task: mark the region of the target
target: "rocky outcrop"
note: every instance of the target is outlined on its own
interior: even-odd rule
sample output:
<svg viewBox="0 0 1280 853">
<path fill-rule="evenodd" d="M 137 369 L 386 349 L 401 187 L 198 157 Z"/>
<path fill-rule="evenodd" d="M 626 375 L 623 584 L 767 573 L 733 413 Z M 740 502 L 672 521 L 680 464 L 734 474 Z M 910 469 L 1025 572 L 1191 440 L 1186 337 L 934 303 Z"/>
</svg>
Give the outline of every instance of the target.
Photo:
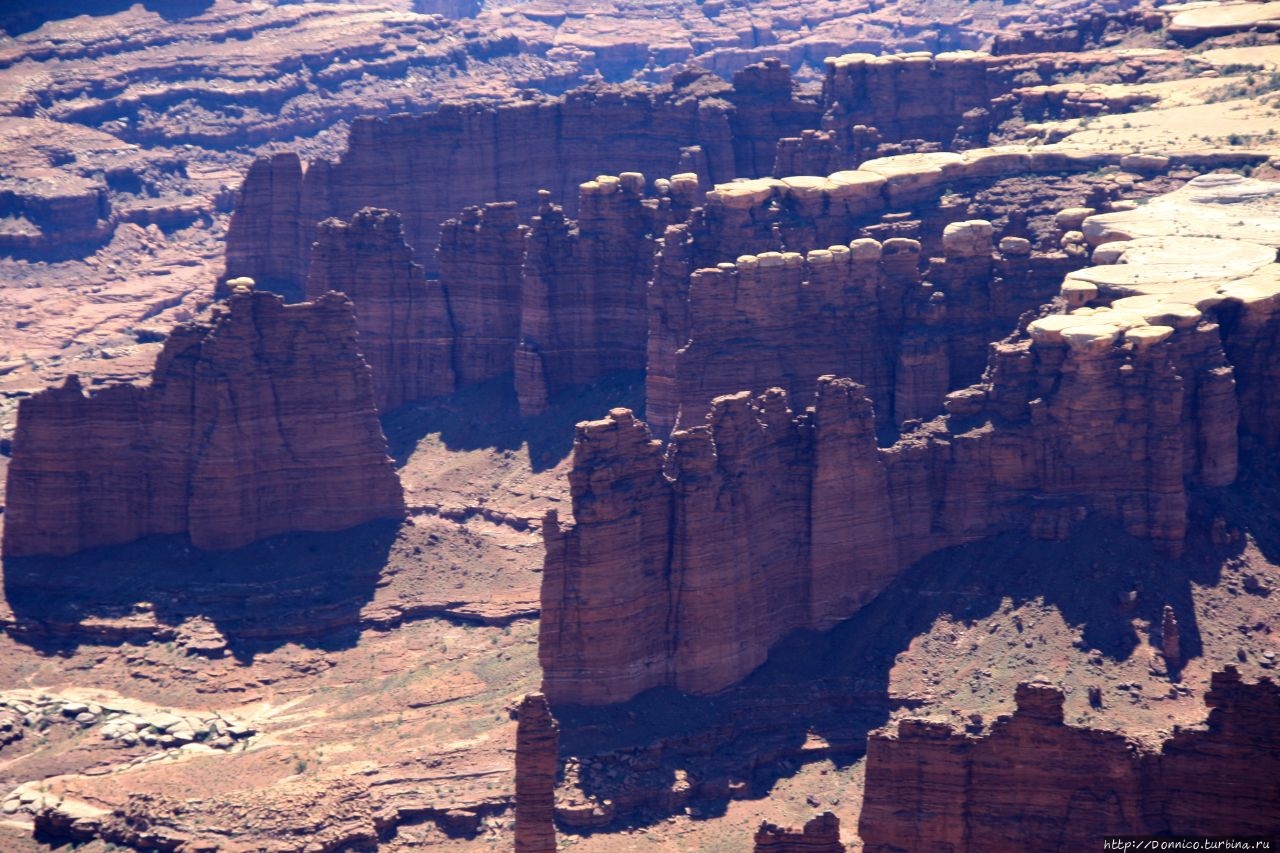
<svg viewBox="0 0 1280 853">
<path fill-rule="evenodd" d="M 558 205 L 542 204 L 529 232 L 523 275 L 519 349 L 516 355 L 516 390 L 523 415 L 543 412 L 552 398 L 573 387 L 588 384 L 613 373 L 644 371 L 647 333 L 646 286 L 652 273 L 654 216 L 660 212 L 656 202 L 645 205 L 645 175 L 629 171 L 617 177 L 603 175 L 580 186 L 579 222 L 567 219 Z"/>
<path fill-rule="evenodd" d="M 697 189 L 696 175 L 684 174 L 655 181 L 654 196 L 647 195 L 644 175 L 624 172 L 621 176 L 602 175 L 581 185 L 580 219 L 570 219 L 544 195 L 531 225 L 521 225 L 515 203 L 503 202 L 468 208 L 444 223 L 437 255 L 441 278 L 427 282 L 404 238 L 399 214 L 369 208 L 358 213 L 349 224 L 333 218 L 321 224 L 306 288 L 312 298 L 333 289 L 347 293 L 355 302 L 361 347 L 374 370 L 375 397 L 382 412 L 418 398 L 443 394 L 496 379 L 512 382 L 524 416 L 541 414 L 557 396 L 610 375 L 645 370 L 647 328 L 646 291 L 653 264 L 654 234 L 674 219 L 687 215 Z"/>
<path fill-rule="evenodd" d="M 1065 258 L 1060 255 L 995 252 L 990 223 L 974 221 L 948 225 L 957 239 L 944 241 L 943 257 L 932 259 L 922 273 L 919 241 L 894 237 L 883 243 L 866 237 L 807 252 L 767 252 L 737 256 L 736 262 L 692 271 L 687 284 L 669 273 L 679 233 L 668 236 L 650 294 L 648 409 L 656 430 L 698 421 L 710 398 L 744 388 L 758 392 L 777 384 L 797 398 L 810 397 L 817 376 L 826 373 L 851 376 L 866 385 L 883 422 L 896 424 L 938 413 L 945 392 L 977 381 L 986 365 L 988 341 L 1004 336 L 1022 313 L 1040 305 L 1055 293 Z"/>
<path fill-rule="evenodd" d="M 346 778 L 334 780 L 302 780 L 290 785 L 276 785 L 250 791 L 235 791 L 214 797 L 177 799 L 161 793 L 131 793 L 123 804 L 108 811 L 73 801 L 46 806 L 34 818 L 36 838 L 65 839 L 77 844 L 100 838 L 104 843 L 149 850 L 225 849 L 228 835 L 242 836 L 261 833 L 262 838 L 274 838 L 273 847 L 283 853 L 328 853 L 377 845 L 381 816 L 366 781 Z"/>
<path fill-rule="evenodd" d="M 515 782 L 515 850 L 519 853 L 553 853 L 557 849 L 554 819 L 555 809 L 555 789 L 559 756 L 559 725 L 551 713 L 545 696 L 539 693 L 525 695 L 518 709 Z"/>
<path fill-rule="evenodd" d="M 735 107 L 731 122 L 736 174 L 745 177 L 772 175 L 779 140 L 818 126 L 823 108 L 819 102 L 803 100 L 794 94 L 790 69 L 776 58 L 768 58 L 761 62 L 746 67 L 733 74 L 733 87 L 728 97 Z"/>
<path fill-rule="evenodd" d="M 673 500 L 670 486 L 662 476 L 663 446 L 627 409 L 614 409 L 606 419 L 580 424 L 575 435 L 574 464 L 569 476 L 577 526 L 562 530 L 553 509 L 542 525 L 546 552 L 542 585 L 539 658 L 544 670 L 543 691 L 552 702 L 591 695 L 590 701 L 617 702 L 667 680 L 670 637 L 666 580 L 669 563 Z"/>
<path fill-rule="evenodd" d="M 591 85 L 555 98 L 534 95 L 495 106 L 475 103 L 445 104 L 429 115 L 354 120 L 345 153 L 335 162 L 317 158 L 303 170 L 286 154 L 255 164 L 242 186 L 228 236 L 226 277 L 249 276 L 285 291 L 302 288 L 315 224 L 331 215 L 346 219 L 366 205 L 394 210 L 402 214 L 406 238 L 431 276 L 437 271 L 426 249 L 436 244 L 439 224 L 464 207 L 494 200 L 514 200 L 525 209 L 536 209 L 541 188 L 575 217 L 579 184 L 598 175 L 635 171 L 650 175 L 696 174 L 703 186 L 738 178 L 804 174 L 824 175 L 854 168 L 880 155 L 939 148 L 961 133 L 965 148 L 986 145 L 986 132 L 1014 109 L 1016 81 L 1040 77 L 1041 62 L 964 52 L 883 56 L 852 54 L 827 59 L 822 96 L 816 101 L 795 93 L 788 68 L 774 60 L 738 69 L 731 84 L 704 72 L 682 71 L 661 87 Z M 1119 61 L 1115 56 L 1102 54 L 1051 62 L 1045 68 L 1063 73 Z M 844 232 L 786 249 L 800 252 L 851 239 Z M 765 248 L 758 244 L 726 248 L 719 261 Z M 945 181 L 959 177 L 951 168 Z"/>
<path fill-rule="evenodd" d="M 710 75 L 684 74 L 668 86 L 652 89 L 630 86 L 585 88 L 559 98 L 536 98 L 498 107 L 475 104 L 447 105 L 429 115 L 355 120 L 345 155 L 335 163 L 319 160 L 307 166 L 305 178 L 292 154 L 257 162 L 243 185 L 228 236 L 226 277 L 253 276 L 273 287 L 300 288 L 309 265 L 309 246 L 316 222 L 331 216 L 346 218 L 367 205 L 400 212 L 407 241 L 432 275 L 437 271 L 426 250 L 437 243 L 440 224 L 462 208 L 495 199 L 513 200 L 529 210 L 538 207 L 538 190 L 545 189 L 575 212 L 579 184 L 597 175 L 632 170 L 657 176 L 694 171 L 704 184 L 737 176 L 730 123 L 734 106 L 724 98 L 733 88 Z"/>
<path fill-rule="evenodd" d="M 840 840 L 840 820 L 832 813 L 828 811 L 808 821 L 801 830 L 779 826 L 764 821 L 754 836 L 754 853 L 842 853 L 846 849 Z"/>
<path fill-rule="evenodd" d="M 319 219 L 313 220 L 306 228 L 300 225 L 303 168 L 300 158 L 291 151 L 256 160 L 250 168 L 227 230 L 226 275 L 218 282 L 215 293 L 220 299 L 230 294 L 227 280 L 237 277 L 252 277 L 260 287 L 275 290 L 295 298 L 302 292 L 308 267 L 299 265 L 303 258 L 307 258 Z"/>
<path fill-rule="evenodd" d="M 715 398 L 704 425 L 682 417 L 663 458 L 659 443 L 625 410 L 579 425 L 572 478 L 575 525 L 547 524 L 541 649 L 545 689 L 554 702 L 615 703 L 652 686 L 712 694 L 754 670 L 780 636 L 796 628 L 827 628 L 858 610 L 903 568 L 934 551 L 1008 530 L 1059 540 L 1093 512 L 1119 521 L 1132 534 L 1175 554 L 1183 547 L 1190 485 L 1224 486 L 1236 479 L 1238 406 L 1236 369 L 1226 357 L 1233 337 L 1242 328 L 1274 328 L 1280 286 L 1274 248 L 1205 238 L 1148 238 L 1105 245 L 1094 252 L 1099 265 L 1067 275 L 1060 297 L 1025 329 L 991 346 L 982 382 L 950 391 L 952 362 L 972 358 L 986 328 L 955 323 L 955 337 L 923 335 L 900 345 L 898 370 L 913 377 L 895 385 L 895 407 L 912 406 L 912 393 L 930 393 L 946 412 L 924 423 L 908 422 L 895 443 L 880 447 L 876 435 L 886 431 L 866 386 L 828 376 L 817 379 L 814 396 L 742 392 Z M 686 321 L 690 329 L 716 328 L 700 319 L 706 305 L 727 306 L 742 319 L 722 340 L 777 333 L 755 362 L 751 346 L 727 349 L 720 362 L 746 387 L 771 375 L 786 377 L 786 343 L 802 335 L 782 318 L 814 322 L 800 301 L 821 296 L 822 274 L 848 258 L 766 255 L 694 274 Z M 981 324 L 988 297 L 972 298 L 993 269 L 985 223 L 953 223 L 943 234 L 943 266 L 932 271 L 959 293 L 960 316 Z M 751 290 L 764 257 L 779 282 Z M 881 245 L 878 290 L 894 276 Z M 809 351 L 795 363 L 818 368 L 826 354 Z M 676 357 L 676 382 L 698 335 Z M 812 409 L 788 412 L 788 400 L 815 400 Z"/>
<path fill-rule="evenodd" d="M 516 205 L 508 201 L 467 208 L 442 224 L 440 240 L 436 255 L 440 276 L 440 287 L 447 303 L 443 320 L 449 324 L 452 335 L 456 385 L 461 388 L 512 373 L 521 320 L 522 273 L 527 227 L 520 224 Z"/>
<path fill-rule="evenodd" d="M 1004 63 L 987 54 L 963 51 L 935 55 L 919 54 L 877 56 L 869 53 L 847 54 L 827 59 L 822 99 L 825 110 L 822 129 L 834 132 L 840 150 L 853 150 L 853 127 L 871 125 L 888 138 L 951 141 L 938 136 L 956 130 L 968 110 L 986 108 L 993 98 L 1008 91 L 1008 83 L 998 71 Z"/>
<path fill-rule="evenodd" d="M 995 195 L 983 206 L 1001 218 L 1000 231 L 962 206 L 927 212 L 909 228 L 896 230 L 903 208 L 923 210 L 947 187 L 969 192 L 1019 182 L 1024 174 L 1050 175 L 1068 187 L 1079 173 L 1096 168 L 1096 156 L 1063 149 L 1049 151 L 1012 146 L 953 153 L 915 154 L 881 158 L 831 175 L 740 181 L 716 185 L 686 221 L 670 226 L 659 245 L 649 295 L 646 413 L 653 430 L 663 436 L 679 423 L 698 423 L 711 397 L 746 389 L 759 393 L 774 384 L 807 399 L 819 374 L 849 375 L 868 387 L 883 423 L 896 424 L 937 414 L 943 394 L 977 381 L 986 365 L 988 342 L 1004 337 L 1023 313 L 1037 308 L 1056 293 L 1064 274 L 1086 263 L 1085 251 L 1030 244 L 1025 238 L 1028 211 L 1017 200 L 1023 194 Z M 1102 162 L 1121 162 L 1119 154 Z"/>
<path fill-rule="evenodd" d="M 1106 835 L 1234 836 L 1269 835 L 1280 821 L 1280 690 L 1268 679 L 1247 685 L 1231 667 L 1214 675 L 1205 700 L 1211 710 L 1205 726 L 1178 729 L 1152 752 L 1121 733 L 1064 725 L 1062 690 L 1044 682 L 1019 684 L 1016 713 L 998 718 L 987 735 L 976 737 L 956 731 L 948 723 L 906 718 L 893 730 L 874 733 L 868 738 L 866 790 L 858 829 L 867 853 L 907 850 L 947 849 L 957 851 L 1062 851 L 1084 849 Z"/>
<path fill-rule="evenodd" d="M 354 303 L 360 351 L 372 369 L 374 400 L 379 412 L 387 412 L 415 399 L 449 393 L 455 389 L 455 332 L 449 305 L 439 282 L 428 282 L 403 238 L 399 214 L 375 209 L 360 210 L 348 224 L 333 218 L 320 223 L 306 286 L 308 299 L 316 300 L 332 290 L 346 294 Z"/>
<path fill-rule="evenodd" d="M 22 401 L 8 474 L 4 553 L 8 556 L 69 554 L 86 548 L 126 542 L 152 534 L 187 534 L 196 548 L 232 548 L 288 530 L 339 530 L 371 519 L 399 517 L 404 511 L 403 497 L 374 409 L 369 369 L 359 354 L 351 302 L 334 293 L 311 302 L 287 307 L 279 297 L 241 285 L 207 320 L 177 327 L 166 342 L 148 386 L 122 384 L 86 392 L 75 378 Z"/>
</svg>

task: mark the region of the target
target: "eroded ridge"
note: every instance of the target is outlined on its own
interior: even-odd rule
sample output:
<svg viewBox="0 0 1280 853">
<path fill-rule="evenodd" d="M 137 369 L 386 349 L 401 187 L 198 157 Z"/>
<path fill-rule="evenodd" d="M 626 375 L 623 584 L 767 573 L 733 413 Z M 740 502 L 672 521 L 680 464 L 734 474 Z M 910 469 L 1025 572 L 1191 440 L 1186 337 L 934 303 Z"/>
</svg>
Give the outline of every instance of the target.
<svg viewBox="0 0 1280 853">
<path fill-rule="evenodd" d="M 1187 536 L 1189 486 L 1228 486 L 1238 470 L 1238 429 L 1273 444 L 1275 375 L 1265 364 L 1280 323 L 1275 246 L 1195 237 L 1163 237 L 1101 245 L 1094 253 L 1099 265 L 1068 275 L 1058 298 L 1024 329 L 992 346 L 983 381 L 945 394 L 945 414 L 909 428 L 889 447 L 876 446 L 877 413 L 862 384 L 829 376 L 818 379 L 814 405 L 801 410 L 782 389 L 716 397 L 705 424 L 680 427 L 666 448 L 625 409 L 578 427 L 571 478 L 575 524 L 547 519 L 541 650 L 545 691 L 556 702 L 610 703 L 660 685 L 709 694 L 736 682 L 762 662 L 772 644 L 793 628 L 827 628 L 858 610 L 904 568 L 933 551 L 1013 529 L 1056 540 L 1093 512 L 1119 521 L 1129 533 L 1176 554 Z M 984 229 L 969 222 L 949 235 L 955 255 Z M 770 268 L 801 270 L 801 257 L 763 256 Z M 761 310 L 757 320 L 785 324 L 785 312 Z M 1191 191 L 1222 182 L 1210 177 Z"/>
</svg>

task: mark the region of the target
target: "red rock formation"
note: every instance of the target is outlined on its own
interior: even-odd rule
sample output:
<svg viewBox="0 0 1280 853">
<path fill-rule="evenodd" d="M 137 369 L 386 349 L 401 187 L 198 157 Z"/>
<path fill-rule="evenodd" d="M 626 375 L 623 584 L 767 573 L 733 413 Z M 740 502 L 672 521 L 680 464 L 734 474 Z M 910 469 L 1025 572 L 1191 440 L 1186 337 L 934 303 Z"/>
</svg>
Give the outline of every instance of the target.
<svg viewBox="0 0 1280 853">
<path fill-rule="evenodd" d="M 742 68 L 731 84 L 697 71 L 677 74 L 668 86 L 646 89 L 632 85 L 586 87 L 557 98 L 536 98 L 499 105 L 447 104 L 430 115 L 354 120 L 347 150 L 338 162 L 316 160 L 305 171 L 283 154 L 254 166 L 244 184 L 228 236 L 226 279 L 244 274 L 276 287 L 302 288 L 315 223 L 332 215 L 346 219 L 366 205 L 400 211 L 407 240 L 432 275 L 436 270 L 425 249 L 436 244 L 439 224 L 462 207 L 505 198 L 533 210 L 539 189 L 546 189 L 575 216 L 579 184 L 597 175 L 632 170 L 650 175 L 695 172 L 703 185 L 775 173 L 775 164 L 821 175 L 857 166 L 884 141 L 914 139 L 949 142 L 972 110 L 1013 109 L 1015 80 L 1039 67 L 1032 60 L 961 53 L 878 57 L 856 53 L 829 60 L 821 101 L 816 103 L 794 94 L 788 70 L 775 61 Z M 791 239 L 786 248 L 799 252 L 849 240 L 852 234 L 845 229 L 834 235 L 818 234 L 804 246 Z M 1119 60 L 1102 54 L 1061 60 L 1065 71 Z M 724 244 L 720 260 L 767 247 L 759 242 L 748 245 Z M 808 140 L 801 155 L 790 144 L 777 151 L 778 139 Z M 820 122 L 822 130 L 806 136 L 802 132 Z M 963 177 L 963 170 L 951 169 L 947 180 Z M 969 127 L 970 143 L 983 143 Z"/>
<path fill-rule="evenodd" d="M 307 296 L 313 300 L 332 290 L 344 293 L 354 302 L 360 350 L 373 372 L 374 402 L 380 412 L 388 412 L 414 399 L 450 393 L 455 389 L 455 333 L 445 295 L 438 282 L 428 282 L 404 241 L 398 213 L 366 208 L 355 215 L 349 224 L 333 218 L 321 223 L 311 258 L 311 269 L 307 279 Z"/>
<path fill-rule="evenodd" d="M 846 849 L 840 840 L 840 820 L 832 813 L 828 811 L 808 821 L 801 830 L 781 827 L 764 821 L 754 836 L 754 853 L 842 853 Z"/>
<path fill-rule="evenodd" d="M 772 252 L 739 256 L 736 263 L 693 271 L 684 287 L 681 239 L 687 231 L 668 233 L 650 294 L 648 410 L 656 430 L 700 419 L 708 399 L 744 388 L 758 392 L 777 384 L 799 399 L 812 395 L 816 377 L 825 373 L 851 376 L 867 387 L 883 421 L 896 423 L 936 415 L 946 392 L 978 380 L 986 363 L 988 342 L 1006 334 L 1019 315 L 1051 297 L 1061 278 L 1027 275 L 1028 268 L 1044 265 L 1060 271 L 1054 256 L 1014 259 L 992 253 L 990 225 L 984 222 L 955 223 L 982 233 L 984 247 L 949 245 L 921 277 L 918 242 L 895 237 L 884 244 L 865 238 L 801 254 Z"/>
<path fill-rule="evenodd" d="M 816 127 L 821 117 L 822 106 L 816 102 L 802 100 L 794 96 L 790 69 L 775 58 L 769 58 L 760 63 L 747 66 L 733 74 L 733 88 L 728 97 L 736 108 L 731 118 L 736 175 L 750 177 L 772 175 L 780 137 L 799 133 L 808 128 Z M 784 174 L 809 174 L 813 171 L 789 171 Z"/>
<path fill-rule="evenodd" d="M 318 219 L 305 224 L 301 221 L 302 163 L 296 154 L 289 152 L 255 160 L 247 175 L 227 231 L 226 273 L 218 283 L 215 294 L 221 298 L 230 294 L 225 281 L 238 277 L 252 277 L 260 286 L 295 297 L 302 292 L 308 267 L 300 265 L 301 259 L 309 257 L 309 249 Z"/>
<path fill-rule="evenodd" d="M 551 701 L 588 696 L 592 702 L 617 702 L 666 681 L 670 639 L 666 590 L 672 519 L 672 489 L 662 475 L 663 445 L 626 409 L 614 409 L 607 419 L 577 425 L 570 485 L 578 525 L 563 531 L 553 510 L 544 521 L 545 561 L 542 587 L 539 656 L 544 672 L 543 690 Z"/>
<path fill-rule="evenodd" d="M 614 373 L 642 371 L 645 367 L 647 320 L 645 311 L 646 285 L 652 273 L 655 205 L 644 205 L 645 177 L 630 171 L 617 177 L 604 175 L 580 185 L 579 222 L 568 221 L 559 207 L 544 202 L 530 229 L 525 259 L 516 388 L 523 415 L 540 414 L 555 395 Z"/>
<path fill-rule="evenodd" d="M 520 225 L 515 203 L 503 202 L 468 208 L 442 224 L 440 242 L 436 255 L 441 277 L 440 283 L 447 301 L 447 319 L 454 337 L 455 380 L 459 387 L 480 383 L 512 372 L 521 319 L 521 273 L 527 227 Z"/>
<path fill-rule="evenodd" d="M 368 367 L 358 353 L 351 303 L 334 294 L 303 305 L 285 306 L 279 297 L 241 287 L 208 320 L 175 328 L 158 359 L 150 386 L 116 385 L 86 394 L 75 378 L 22 401 L 8 474 L 4 550 L 6 555 L 63 554 L 160 533 L 186 533 L 199 548 L 231 548 L 289 530 L 335 530 L 404 513 L 403 498 L 374 409 Z"/>
<path fill-rule="evenodd" d="M 627 169 L 663 176 L 695 169 L 704 183 L 731 179 L 736 174 L 730 122 L 734 106 L 723 98 L 733 88 L 710 75 L 685 74 L 666 87 L 604 86 L 577 90 L 560 98 L 542 98 L 496 107 L 475 104 L 447 105 L 431 115 L 354 120 L 346 153 L 337 163 L 315 162 L 306 170 L 318 178 L 304 179 L 294 160 L 279 157 L 255 165 L 244 183 L 229 232 L 226 278 L 249 275 L 275 287 L 300 287 L 309 263 L 309 246 L 316 222 L 330 216 L 347 218 L 363 207 L 375 206 L 400 212 L 407 241 L 431 274 L 436 270 L 425 249 L 437 244 L 439 224 L 464 207 L 495 199 L 510 199 L 535 210 L 538 189 L 547 189 L 574 213 L 580 182 Z"/>
<path fill-rule="evenodd" d="M 545 695 L 533 692 L 525 696 L 518 709 L 515 782 L 515 850 L 519 853 L 552 853 L 556 850 L 555 815 L 555 789 L 559 756 L 559 725 L 551 714 Z"/>
<path fill-rule="evenodd" d="M 807 623 L 809 584 L 804 558 L 807 550 L 809 443 L 806 427 L 792 419 L 784 393 L 775 388 L 755 400 L 746 392 L 715 399 L 706 425 L 674 432 L 668 453 L 667 472 L 673 481 L 674 507 L 670 560 L 665 576 L 667 624 L 672 643 L 669 654 L 670 684 L 687 692 L 702 692 L 707 684 L 726 686 L 765 661 L 770 648 L 793 628 Z"/>
<path fill-rule="evenodd" d="M 979 738 L 956 732 L 946 723 L 903 719 L 896 731 L 873 733 L 868 740 L 866 791 L 858 830 L 867 853 L 904 850 L 1005 851 L 1061 851 L 1089 849 L 1104 835 L 1269 835 L 1280 821 L 1280 689 L 1267 679 L 1245 685 L 1233 668 L 1215 674 L 1205 702 L 1211 709 L 1206 727 L 1180 728 L 1153 753 L 1119 733 L 1063 725 L 1061 690 L 1044 683 L 1018 685 L 1016 713 L 998 719 L 989 734 Z"/>
<path fill-rule="evenodd" d="M 1034 65 L 1019 68 L 1019 63 L 969 51 L 957 51 L 930 56 L 918 54 L 880 55 L 856 53 L 827 58 L 822 94 L 824 111 L 821 128 L 829 133 L 841 160 L 836 168 L 857 168 L 867 151 L 866 128 L 874 128 L 877 135 L 889 140 L 924 140 L 947 145 L 965 125 L 968 113 L 990 109 L 994 100 L 1005 96 L 1011 90 L 1016 73 Z M 985 145 L 985 136 L 972 142 Z"/>
<path fill-rule="evenodd" d="M 716 398 L 706 425 L 678 428 L 672 435 L 663 479 L 655 443 L 627 412 L 579 427 L 573 470 L 574 527 L 549 524 L 543 593 L 544 629 L 540 646 L 546 690 L 553 701 L 606 703 L 664 684 L 694 693 L 711 693 L 730 685 L 759 665 L 777 639 L 795 628 L 825 628 L 853 614 L 906 566 L 937 550 L 1016 528 L 1046 538 L 1064 537 L 1073 521 L 1094 512 L 1122 521 L 1128 531 L 1172 552 L 1181 548 L 1187 524 L 1187 482 L 1229 482 L 1234 475 L 1234 417 L 1217 392 L 1231 389 L 1215 327 L 1133 327 L 1125 335 L 1086 316 L 1059 314 L 1032 323 L 1031 335 L 995 344 L 984 383 L 945 395 L 946 414 L 912 430 L 888 448 L 877 448 L 875 416 L 864 387 L 830 377 L 818 379 L 815 408 L 790 418 L 784 393 L 773 389 L 754 402 L 747 392 Z M 767 327 L 779 316 L 806 317 L 786 302 L 787 287 L 770 288 L 748 328 Z M 1183 440 L 1211 430 L 1222 443 Z M 721 295 L 727 305 L 754 307 L 749 299 Z"/>
</svg>

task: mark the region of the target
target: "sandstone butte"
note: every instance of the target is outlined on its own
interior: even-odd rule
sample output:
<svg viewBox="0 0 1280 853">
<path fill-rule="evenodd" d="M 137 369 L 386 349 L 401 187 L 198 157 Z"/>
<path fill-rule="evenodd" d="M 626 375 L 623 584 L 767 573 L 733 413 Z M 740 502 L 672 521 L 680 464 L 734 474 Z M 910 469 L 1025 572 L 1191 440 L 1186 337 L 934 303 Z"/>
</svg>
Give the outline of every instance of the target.
<svg viewBox="0 0 1280 853">
<path fill-rule="evenodd" d="M 61 555 L 156 534 L 186 534 L 197 548 L 227 549 L 290 530 L 339 530 L 373 519 L 402 517 L 404 500 L 374 408 L 369 369 L 358 350 L 351 302 L 340 294 L 327 294 L 310 303 L 286 306 L 277 295 L 253 291 L 251 283 L 237 282 L 230 297 L 205 320 L 176 327 L 160 353 L 149 385 L 121 384 L 85 391 L 75 378 L 22 401 L 7 482 L 4 545 L 5 556 Z"/>
</svg>

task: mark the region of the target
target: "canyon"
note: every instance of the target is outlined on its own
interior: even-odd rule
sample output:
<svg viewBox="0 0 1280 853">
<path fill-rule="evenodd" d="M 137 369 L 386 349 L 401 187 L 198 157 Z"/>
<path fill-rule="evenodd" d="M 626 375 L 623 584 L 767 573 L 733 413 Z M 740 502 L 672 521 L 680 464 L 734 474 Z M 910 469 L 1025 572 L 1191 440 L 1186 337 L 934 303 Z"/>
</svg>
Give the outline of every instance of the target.
<svg viewBox="0 0 1280 853">
<path fill-rule="evenodd" d="M 1280 150 L 1274 146 L 1275 30 L 1269 4 L 1187 10 L 1130 4 L 880 4 L 570 4 L 563 8 L 430 2 L 300 5 L 216 0 L 163 9 L 155 3 L 63 20 L 60 9 L 0 14 L 0 135 L 9 140 L 0 192 L 0 300 L 8 318 L 0 360 L 0 467 L 4 468 L 0 618 L 0 846 L 28 853 L 70 840 L 89 849 L 325 849 L 714 850 L 1073 849 L 1115 833 L 1274 833 L 1276 791 L 1243 780 L 1274 765 L 1277 505 Z"/>
</svg>

